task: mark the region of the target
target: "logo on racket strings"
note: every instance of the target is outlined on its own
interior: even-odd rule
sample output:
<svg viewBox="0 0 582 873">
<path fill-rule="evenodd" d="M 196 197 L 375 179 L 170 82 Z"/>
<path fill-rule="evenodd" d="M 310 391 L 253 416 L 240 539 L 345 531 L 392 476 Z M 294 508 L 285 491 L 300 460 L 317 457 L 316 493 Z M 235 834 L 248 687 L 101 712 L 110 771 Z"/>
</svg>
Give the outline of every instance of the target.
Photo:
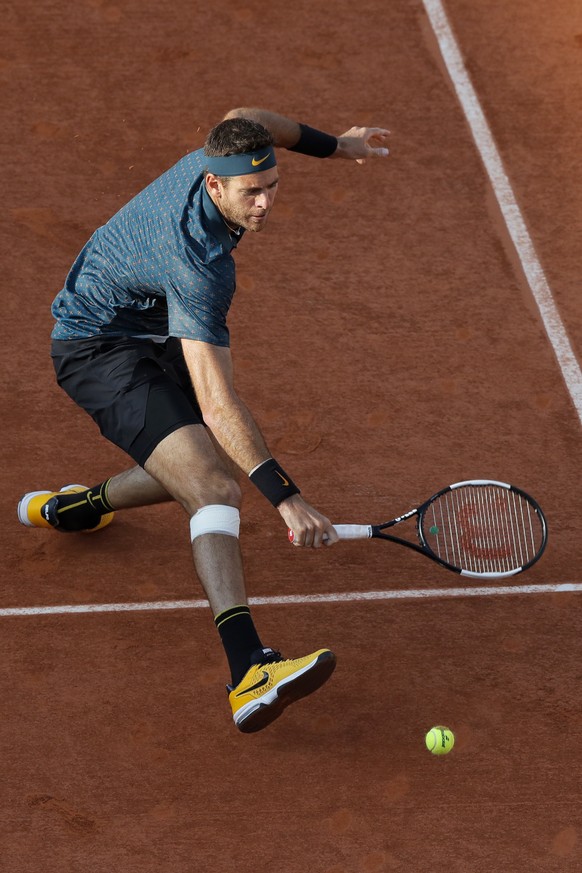
<svg viewBox="0 0 582 873">
<path fill-rule="evenodd" d="M 513 553 L 512 545 L 503 529 L 504 524 L 507 531 L 507 520 L 506 505 L 501 497 L 491 503 L 490 510 L 495 516 L 495 526 L 491 525 L 491 520 L 483 516 L 482 510 L 475 503 L 468 503 L 459 510 L 458 517 L 460 532 L 460 543 L 465 552 L 473 557 L 484 561 L 509 558 Z"/>
</svg>

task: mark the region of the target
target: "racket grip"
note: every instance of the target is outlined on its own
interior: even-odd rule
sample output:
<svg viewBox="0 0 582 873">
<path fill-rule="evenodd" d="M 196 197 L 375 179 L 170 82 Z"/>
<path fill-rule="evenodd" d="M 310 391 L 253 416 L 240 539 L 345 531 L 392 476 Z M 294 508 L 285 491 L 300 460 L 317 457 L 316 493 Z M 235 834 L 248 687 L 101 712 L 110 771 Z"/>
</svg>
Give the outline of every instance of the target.
<svg viewBox="0 0 582 873">
<path fill-rule="evenodd" d="M 334 528 L 337 533 L 340 540 L 362 539 L 372 538 L 372 527 L 368 525 L 341 524 L 339 525 L 334 525 Z M 294 543 L 294 533 L 292 530 L 288 530 L 288 537 L 290 542 Z M 328 538 L 324 535 L 324 541 Z"/>
<path fill-rule="evenodd" d="M 340 539 L 340 540 L 359 539 L 364 539 L 371 538 L 372 534 L 372 527 L 369 525 L 345 524 L 333 525 Z"/>
</svg>

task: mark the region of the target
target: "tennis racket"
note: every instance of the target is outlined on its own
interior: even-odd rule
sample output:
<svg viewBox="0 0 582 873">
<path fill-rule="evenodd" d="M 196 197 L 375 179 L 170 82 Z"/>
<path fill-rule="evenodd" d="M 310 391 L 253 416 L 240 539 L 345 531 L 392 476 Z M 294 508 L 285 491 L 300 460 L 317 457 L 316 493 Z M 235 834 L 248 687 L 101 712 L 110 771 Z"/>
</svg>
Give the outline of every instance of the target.
<svg viewBox="0 0 582 873">
<path fill-rule="evenodd" d="M 533 498 L 515 486 L 494 480 L 476 479 L 453 484 L 442 489 L 421 505 L 387 522 L 375 525 L 340 524 L 333 526 L 342 540 L 375 538 L 395 542 L 419 552 L 446 568 L 464 576 L 480 578 L 502 578 L 515 575 L 531 567 L 543 554 L 547 541 L 547 523 L 541 508 Z M 385 533 L 386 530 L 415 517 L 418 543 Z M 289 539 L 293 543 L 294 533 L 289 530 Z"/>
</svg>

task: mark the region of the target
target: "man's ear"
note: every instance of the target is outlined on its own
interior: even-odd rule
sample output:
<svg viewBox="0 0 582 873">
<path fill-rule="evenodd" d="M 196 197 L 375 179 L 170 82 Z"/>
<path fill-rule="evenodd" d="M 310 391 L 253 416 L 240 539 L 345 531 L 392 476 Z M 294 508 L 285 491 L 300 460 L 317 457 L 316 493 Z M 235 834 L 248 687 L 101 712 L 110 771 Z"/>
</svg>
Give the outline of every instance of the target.
<svg viewBox="0 0 582 873">
<path fill-rule="evenodd" d="M 211 196 L 215 197 L 220 198 L 222 193 L 222 184 L 219 177 L 212 173 L 208 172 L 205 179 L 208 192 Z"/>
</svg>

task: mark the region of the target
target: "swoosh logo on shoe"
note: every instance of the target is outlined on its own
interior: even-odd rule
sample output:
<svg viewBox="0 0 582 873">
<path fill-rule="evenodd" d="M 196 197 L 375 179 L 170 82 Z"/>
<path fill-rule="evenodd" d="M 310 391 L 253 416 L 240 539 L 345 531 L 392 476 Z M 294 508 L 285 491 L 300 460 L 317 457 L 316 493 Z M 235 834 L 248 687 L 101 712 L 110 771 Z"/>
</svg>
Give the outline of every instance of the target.
<svg viewBox="0 0 582 873">
<path fill-rule="evenodd" d="M 258 160 L 254 158 L 251 160 L 252 166 L 258 166 L 264 162 L 269 157 L 270 157 L 271 152 L 264 157 L 263 158 Z"/>
<path fill-rule="evenodd" d="M 289 482 L 279 471 L 275 471 L 276 475 L 278 475 L 282 481 L 284 486 L 289 486 Z"/>
<path fill-rule="evenodd" d="M 267 684 L 269 680 L 269 674 L 265 671 L 263 671 L 263 675 L 261 679 L 254 684 L 237 692 L 235 696 L 238 697 L 251 692 L 257 690 Z"/>
</svg>

